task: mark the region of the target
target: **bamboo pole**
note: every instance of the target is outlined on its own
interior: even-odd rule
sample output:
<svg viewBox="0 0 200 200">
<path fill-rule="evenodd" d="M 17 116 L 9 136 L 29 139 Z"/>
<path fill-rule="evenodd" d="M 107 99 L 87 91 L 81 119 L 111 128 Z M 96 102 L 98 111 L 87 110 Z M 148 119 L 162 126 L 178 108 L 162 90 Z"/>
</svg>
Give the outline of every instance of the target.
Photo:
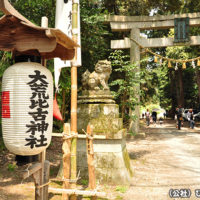
<svg viewBox="0 0 200 200">
<path fill-rule="evenodd" d="M 94 139 L 105 140 L 106 138 L 106 136 L 102 135 L 94 135 L 93 137 Z M 52 137 L 63 137 L 62 133 L 52 133 Z M 78 134 L 77 137 L 78 138 L 82 139 L 86 139 L 87 136 L 82 134 Z"/>
<path fill-rule="evenodd" d="M 43 16 L 41 20 L 41 27 L 48 28 L 48 18 L 45 16 Z M 42 58 L 41 61 L 43 62 L 41 63 L 45 68 L 47 65 L 47 60 Z"/>
<path fill-rule="evenodd" d="M 77 135 L 77 66 L 75 66 L 75 64 L 77 60 L 77 48 L 76 48 L 75 53 L 75 57 L 74 59 L 71 63 L 72 67 L 71 65 L 71 134 Z M 78 2 L 77 0 L 73 0 L 72 9 L 72 38 L 77 44 L 78 38 L 78 5 L 79 7 Z M 77 137 L 73 137 L 75 138 L 72 138 L 71 147 L 71 180 L 76 180 L 77 168 L 77 163 L 76 159 L 77 155 Z M 76 200 L 77 198 L 75 194 L 73 194 L 72 196 L 71 194 L 70 200 Z M 76 187 L 76 182 L 72 182 L 71 187 L 73 189 L 77 188 Z"/>
<path fill-rule="evenodd" d="M 71 88 L 71 134 L 76 134 L 77 132 L 77 84 L 77 68 L 73 66 L 72 65 L 71 72 L 71 83 L 72 81 Z M 78 138 L 74 137 L 71 142 L 71 178 L 72 180 L 76 180 L 77 168 L 76 156 L 77 150 L 76 152 L 77 143 L 77 139 Z M 74 189 L 76 188 L 76 184 L 74 181 L 71 185 L 71 188 Z M 72 200 L 76 200 L 76 196 L 74 195 L 72 195 L 70 199 Z"/>
<path fill-rule="evenodd" d="M 88 191 L 73 189 L 69 189 L 55 188 L 49 187 L 49 192 L 58 194 L 62 194 L 63 193 L 71 195 L 73 194 L 77 195 L 90 196 L 97 196 L 101 198 L 107 199 L 108 198 L 108 194 L 107 194 L 104 192 L 98 192 L 94 190 L 95 191 L 90 191 L 89 189 Z M 109 199 L 111 199 L 110 197 Z"/>
<path fill-rule="evenodd" d="M 71 141 L 70 137 L 69 139 L 64 139 L 65 135 L 68 136 L 70 135 L 70 124 L 66 123 L 64 125 L 63 146 L 62 144 L 63 158 L 63 177 L 65 181 L 63 183 L 63 189 L 69 189 L 70 187 L 69 181 L 70 177 L 70 163 L 71 157 L 70 159 L 71 153 L 71 149 L 70 151 L 71 145 Z M 69 198 L 68 194 L 64 193 L 62 193 L 62 200 L 68 200 Z"/>
</svg>

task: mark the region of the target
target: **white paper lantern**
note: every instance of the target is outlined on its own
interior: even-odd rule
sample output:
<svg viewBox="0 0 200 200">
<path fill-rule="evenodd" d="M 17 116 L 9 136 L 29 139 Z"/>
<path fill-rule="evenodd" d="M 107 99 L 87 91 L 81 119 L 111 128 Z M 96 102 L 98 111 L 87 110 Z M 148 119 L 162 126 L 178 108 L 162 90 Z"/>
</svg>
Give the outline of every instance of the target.
<svg viewBox="0 0 200 200">
<path fill-rule="evenodd" d="M 4 72 L 2 83 L 2 126 L 4 143 L 8 150 L 15 154 L 20 155 L 34 155 L 38 154 L 47 148 L 50 143 L 51 139 L 52 128 L 53 118 L 53 79 L 50 71 L 39 63 L 27 62 L 23 62 L 12 65 Z"/>
</svg>

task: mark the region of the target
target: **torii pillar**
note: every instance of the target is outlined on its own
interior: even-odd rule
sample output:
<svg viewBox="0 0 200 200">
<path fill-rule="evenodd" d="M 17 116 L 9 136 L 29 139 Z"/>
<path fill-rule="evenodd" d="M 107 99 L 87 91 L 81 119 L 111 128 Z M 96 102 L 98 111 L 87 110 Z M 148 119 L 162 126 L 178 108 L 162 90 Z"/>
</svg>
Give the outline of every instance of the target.
<svg viewBox="0 0 200 200">
<path fill-rule="evenodd" d="M 116 46 L 115 40 L 112 40 L 111 43 L 111 48 L 114 49 L 130 49 L 130 60 L 131 64 L 136 63 L 137 67 L 137 68 L 133 69 L 137 72 L 141 71 L 140 70 L 140 47 L 134 42 L 128 38 L 123 39 L 125 40 L 119 40 L 118 44 Z M 129 111 L 130 116 L 132 115 L 136 115 L 137 117 L 134 122 L 133 120 L 130 121 L 129 132 L 138 133 L 139 131 L 139 124 L 140 110 L 140 106 L 138 105 L 137 104 L 134 111 L 130 110 Z M 140 29 L 138 28 L 132 28 L 130 32 L 130 38 L 134 39 L 134 40 L 138 41 L 140 36 Z M 140 101 L 140 85 L 138 84 L 139 85 L 135 85 L 135 92 L 134 96 L 137 98 L 138 104 Z M 138 78 L 140 78 L 139 76 Z"/>
<path fill-rule="evenodd" d="M 131 64 L 136 63 L 137 67 L 137 68 L 133 69 L 137 72 L 140 72 L 140 48 L 135 42 L 131 41 L 130 44 L 130 62 Z M 131 120 L 129 128 L 129 132 L 139 133 L 139 127 L 140 109 L 140 105 L 136 105 L 135 109 L 134 111 L 130 110 L 129 112 L 130 116 L 134 114 L 135 115 L 137 116 L 136 120 L 134 121 Z M 138 28 L 134 28 L 131 30 L 130 37 L 131 38 L 135 40 L 138 41 L 138 40 L 140 36 L 140 30 Z M 134 95 L 137 99 L 138 103 L 140 103 L 140 84 L 136 85 L 135 86 L 135 93 Z"/>
</svg>

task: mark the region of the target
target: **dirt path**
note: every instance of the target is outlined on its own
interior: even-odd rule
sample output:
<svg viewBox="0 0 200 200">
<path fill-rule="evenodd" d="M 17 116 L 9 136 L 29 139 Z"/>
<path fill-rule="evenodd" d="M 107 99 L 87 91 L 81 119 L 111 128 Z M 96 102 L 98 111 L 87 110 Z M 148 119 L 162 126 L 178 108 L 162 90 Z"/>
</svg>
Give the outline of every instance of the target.
<svg viewBox="0 0 200 200">
<path fill-rule="evenodd" d="M 179 131 L 175 128 L 175 122 L 169 121 L 161 125 L 151 126 L 142 130 L 146 135 L 146 139 L 132 139 L 127 142 L 127 148 L 129 152 L 134 173 L 129 190 L 124 194 L 116 191 L 116 186 L 102 186 L 102 190 L 104 190 L 116 197 L 116 200 L 143 200 L 166 200 L 171 199 L 168 194 L 170 189 L 183 189 L 187 188 L 191 189 L 192 195 L 190 199 L 191 200 L 195 199 L 194 189 L 200 189 L 200 127 L 193 130 L 186 128 L 186 127 Z M 33 200 L 34 198 L 33 180 L 30 178 L 22 182 L 22 179 L 20 173 L 28 167 L 26 166 L 17 167 L 12 170 L 14 163 L 14 155 L 5 150 L 0 155 L 0 200 Z M 61 140 L 54 140 L 47 152 L 47 158 L 51 163 L 51 168 L 50 173 L 52 179 L 56 176 L 61 158 Z M 57 200 L 61 199 L 61 196 L 49 194 L 49 199 L 53 200 Z"/>
<path fill-rule="evenodd" d="M 192 130 L 186 127 L 179 131 L 175 127 L 175 123 L 165 123 L 162 126 L 158 125 L 152 125 L 144 130 L 147 136 L 145 139 L 134 140 L 127 142 L 127 147 L 130 154 L 131 162 L 134 172 L 134 177 L 132 178 L 131 185 L 129 189 L 124 196 L 124 200 L 165 200 L 170 199 L 169 194 L 169 189 L 190 189 L 192 193 L 190 199 L 197 199 L 195 196 L 195 189 L 200 189 L 200 128 L 196 128 Z"/>
<path fill-rule="evenodd" d="M 34 187 L 33 178 L 27 178 L 26 180 L 22 180 L 22 173 L 28 169 L 29 168 L 29 164 L 22 166 L 17 166 L 15 160 L 15 155 L 11 153 L 8 152 L 8 150 L 5 150 L 0 153 L 0 200 L 34 200 Z M 47 160 L 49 160 L 51 165 L 50 174 L 51 178 L 55 178 L 57 173 L 62 155 L 61 146 L 62 148 L 62 140 L 59 138 L 55 139 L 54 137 L 54 140 L 50 146 L 47 151 Z M 50 194 L 48 199 L 55 200 L 59 200 L 62 198 L 59 196 Z M 53 183 L 50 184 L 53 185 Z"/>
</svg>

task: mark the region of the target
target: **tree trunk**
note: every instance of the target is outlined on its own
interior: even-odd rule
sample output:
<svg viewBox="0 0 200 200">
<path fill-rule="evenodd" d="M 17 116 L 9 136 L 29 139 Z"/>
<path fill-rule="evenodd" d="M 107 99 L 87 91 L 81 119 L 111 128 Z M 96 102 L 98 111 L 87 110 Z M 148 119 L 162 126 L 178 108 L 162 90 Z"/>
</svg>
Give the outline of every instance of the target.
<svg viewBox="0 0 200 200">
<path fill-rule="evenodd" d="M 174 91 L 176 83 L 175 82 L 175 77 L 171 70 L 169 70 L 169 76 L 171 84 L 170 85 L 171 102 L 172 104 L 171 110 L 169 112 L 169 116 L 173 118 L 174 118 L 175 112 L 176 100 L 175 96 L 176 92 L 175 89 Z"/>
<path fill-rule="evenodd" d="M 175 83 L 175 81 L 175 80 L 179 80 L 178 79 L 178 73 L 176 70 L 175 75 L 175 76 L 174 82 L 175 84 L 173 85 L 177 86 L 175 87 L 176 89 L 175 93 L 176 95 L 176 101 L 177 107 L 180 103 L 179 101 L 180 95 L 180 93 L 178 81 L 176 81 L 177 82 Z"/>
<path fill-rule="evenodd" d="M 105 6 L 110 13 L 114 13 L 115 15 L 119 14 L 118 10 L 116 4 L 117 6 L 116 0 L 111 0 L 113 1 L 108 0 L 105 0 L 104 3 Z"/>
<path fill-rule="evenodd" d="M 122 104 L 122 111 L 121 109 L 122 117 L 123 121 L 125 121 L 125 108 L 126 110 L 125 102 L 127 101 L 127 97 L 126 92 L 124 92 L 122 98 L 121 96 Z"/>
<path fill-rule="evenodd" d="M 181 105 L 179 106 L 184 107 L 184 101 L 185 103 L 184 99 L 184 95 L 183 82 L 182 70 L 180 67 L 178 70 L 178 78 L 179 88 L 179 92 L 180 96 L 179 94 L 178 105 Z"/>
</svg>

